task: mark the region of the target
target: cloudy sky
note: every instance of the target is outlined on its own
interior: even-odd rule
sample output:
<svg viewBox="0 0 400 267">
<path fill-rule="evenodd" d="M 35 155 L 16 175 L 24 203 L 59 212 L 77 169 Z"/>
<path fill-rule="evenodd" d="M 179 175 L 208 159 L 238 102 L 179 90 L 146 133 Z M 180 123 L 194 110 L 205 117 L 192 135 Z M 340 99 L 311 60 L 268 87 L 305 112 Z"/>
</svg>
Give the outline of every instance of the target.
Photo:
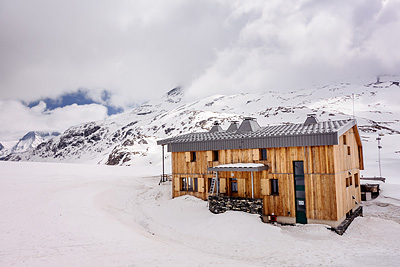
<svg viewBox="0 0 400 267">
<path fill-rule="evenodd" d="M 68 0 L 0 0 L 0 121 L 1 125 L 0 140 L 14 138 L 14 133 L 29 130 L 62 130 L 73 124 L 84 121 L 104 119 L 109 113 L 109 107 L 126 109 L 167 91 L 179 85 L 184 87 L 189 97 L 196 98 L 212 94 L 229 94 L 241 92 L 259 92 L 273 90 L 287 90 L 316 83 L 326 83 L 358 77 L 369 77 L 381 74 L 399 74 L 400 64 L 400 0 L 289 0 L 151 0 Z M 64 95 L 74 94 L 79 90 L 94 101 L 79 105 L 67 105 L 49 108 L 49 103 L 40 99 L 59 99 Z M 26 103 L 36 102 L 35 107 Z M 109 97 L 103 98 L 105 91 Z"/>
</svg>

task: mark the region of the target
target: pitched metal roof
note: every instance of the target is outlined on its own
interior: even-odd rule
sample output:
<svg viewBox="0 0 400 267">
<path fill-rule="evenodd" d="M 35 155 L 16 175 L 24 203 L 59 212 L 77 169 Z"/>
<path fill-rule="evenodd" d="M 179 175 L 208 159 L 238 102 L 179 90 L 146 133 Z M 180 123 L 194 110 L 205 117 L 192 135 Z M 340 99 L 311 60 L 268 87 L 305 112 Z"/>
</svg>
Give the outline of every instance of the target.
<svg viewBox="0 0 400 267">
<path fill-rule="evenodd" d="M 167 145 L 169 152 L 190 151 L 222 150 L 227 149 L 242 149 L 257 148 L 280 147 L 308 146 L 329 145 L 335 145 L 339 143 L 339 137 L 348 130 L 356 125 L 356 120 L 345 120 L 327 121 L 310 124 L 298 123 L 300 124 L 288 124 L 268 126 L 262 127 L 258 130 L 254 131 L 242 132 L 238 131 L 234 132 L 209 132 L 191 133 L 161 140 L 156 143 L 159 145 Z"/>
</svg>

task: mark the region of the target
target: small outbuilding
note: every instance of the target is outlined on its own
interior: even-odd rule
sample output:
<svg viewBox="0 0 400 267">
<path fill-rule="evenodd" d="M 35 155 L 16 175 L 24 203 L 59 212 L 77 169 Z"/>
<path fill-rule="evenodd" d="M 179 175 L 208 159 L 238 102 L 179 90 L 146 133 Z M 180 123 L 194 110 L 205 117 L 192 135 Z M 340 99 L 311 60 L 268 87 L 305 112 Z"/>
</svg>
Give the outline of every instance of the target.
<svg viewBox="0 0 400 267">
<path fill-rule="evenodd" d="M 231 209 L 259 213 L 265 221 L 275 221 L 283 223 L 320 223 L 336 227 L 344 221 L 346 217 L 357 210 L 361 201 L 360 182 L 360 170 L 363 170 L 363 155 L 362 144 L 355 119 L 318 122 L 315 114 L 310 114 L 304 123 L 286 124 L 261 127 L 254 118 L 244 118 L 240 125 L 235 121 L 225 132 L 217 123 L 209 132 L 191 133 L 158 141 L 158 145 L 167 146 L 168 151 L 172 153 L 172 198 L 191 194 L 204 200 L 214 200 L 209 209 L 215 212 Z"/>
</svg>

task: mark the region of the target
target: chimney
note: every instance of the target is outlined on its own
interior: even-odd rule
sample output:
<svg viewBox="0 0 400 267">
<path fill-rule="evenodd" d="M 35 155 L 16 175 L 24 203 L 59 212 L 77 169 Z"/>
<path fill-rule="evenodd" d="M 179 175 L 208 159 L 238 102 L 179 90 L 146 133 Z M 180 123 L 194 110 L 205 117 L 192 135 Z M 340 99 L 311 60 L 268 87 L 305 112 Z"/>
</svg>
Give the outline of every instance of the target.
<svg viewBox="0 0 400 267">
<path fill-rule="evenodd" d="M 223 132 L 223 130 L 220 126 L 218 122 L 219 121 L 215 121 L 213 126 L 210 131 L 211 133 L 216 132 Z"/>
<path fill-rule="evenodd" d="M 316 114 L 307 114 L 307 118 L 304 124 L 307 125 L 314 124 L 318 123 L 318 121 L 316 117 Z"/>
<path fill-rule="evenodd" d="M 238 121 L 231 121 L 231 123 L 228 129 L 227 128 L 227 132 L 236 132 L 238 129 Z"/>
<path fill-rule="evenodd" d="M 255 118 L 249 117 L 245 117 L 243 121 L 239 127 L 237 131 L 239 132 L 243 132 L 256 131 L 262 128 L 260 126 L 257 122 Z"/>
</svg>

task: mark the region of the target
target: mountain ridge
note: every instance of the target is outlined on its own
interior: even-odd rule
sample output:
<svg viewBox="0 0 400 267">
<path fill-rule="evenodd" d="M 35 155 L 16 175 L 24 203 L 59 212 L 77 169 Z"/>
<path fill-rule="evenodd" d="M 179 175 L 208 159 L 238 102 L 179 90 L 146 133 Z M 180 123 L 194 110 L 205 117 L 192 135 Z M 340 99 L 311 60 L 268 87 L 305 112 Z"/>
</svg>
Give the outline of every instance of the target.
<svg viewBox="0 0 400 267">
<path fill-rule="evenodd" d="M 159 98 L 148 101 L 137 108 L 118 115 L 114 115 L 103 121 L 93 122 L 72 126 L 59 136 L 53 138 L 28 151 L 9 155 L 5 160 L 53 161 L 72 162 L 86 162 L 113 165 L 134 165 L 136 160 L 141 159 L 150 164 L 160 160 L 159 155 L 160 148 L 156 144 L 156 140 L 181 134 L 199 131 L 208 131 L 217 120 L 226 131 L 231 120 L 240 120 L 247 116 L 255 117 L 261 126 L 274 124 L 303 123 L 308 113 L 315 113 L 320 121 L 353 118 L 357 119 L 363 142 L 368 150 L 374 149 L 375 135 L 379 133 L 387 135 L 395 143 L 400 143 L 400 110 L 397 104 L 400 100 L 398 96 L 399 89 L 398 78 L 390 78 L 384 81 L 362 84 L 339 83 L 331 85 L 310 87 L 288 92 L 269 91 L 259 94 L 214 95 L 197 100 L 191 101 L 186 98 L 181 87 L 176 87 Z M 394 146 L 389 153 L 391 158 L 397 158 L 399 149 Z"/>
</svg>

